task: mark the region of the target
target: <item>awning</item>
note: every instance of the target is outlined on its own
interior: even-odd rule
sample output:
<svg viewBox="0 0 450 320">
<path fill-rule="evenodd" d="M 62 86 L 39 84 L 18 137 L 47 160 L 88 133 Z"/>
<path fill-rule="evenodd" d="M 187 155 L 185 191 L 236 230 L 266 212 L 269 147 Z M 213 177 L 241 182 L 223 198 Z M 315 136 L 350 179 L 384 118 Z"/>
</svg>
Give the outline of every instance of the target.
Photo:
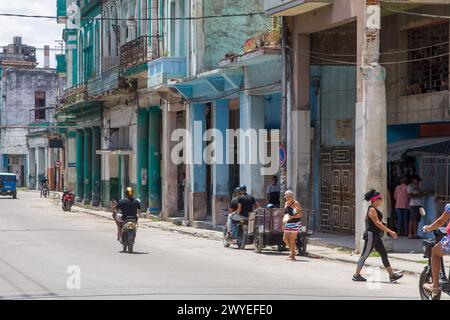
<svg viewBox="0 0 450 320">
<path fill-rule="evenodd" d="M 388 152 L 387 157 L 389 162 L 394 161 L 401 161 L 403 156 L 407 156 L 446 155 L 450 155 L 450 137 L 435 137 L 433 138 L 424 138 L 405 140 L 399 141 L 388 145 Z"/>
<path fill-rule="evenodd" d="M 97 150 L 96 153 L 98 155 L 133 155 L 133 150 L 130 150 L 118 149 L 116 150 Z"/>
</svg>

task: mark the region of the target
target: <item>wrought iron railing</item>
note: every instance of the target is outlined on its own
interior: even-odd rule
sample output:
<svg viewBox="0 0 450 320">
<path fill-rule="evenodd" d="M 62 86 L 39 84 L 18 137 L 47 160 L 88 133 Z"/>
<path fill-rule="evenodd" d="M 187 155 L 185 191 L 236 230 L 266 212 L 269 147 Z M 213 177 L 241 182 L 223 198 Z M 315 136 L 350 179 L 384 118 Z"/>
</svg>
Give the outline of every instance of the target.
<svg viewBox="0 0 450 320">
<path fill-rule="evenodd" d="M 148 41 L 149 38 L 146 34 L 145 36 L 141 36 L 121 46 L 120 55 L 120 66 L 121 70 L 125 70 L 125 69 L 145 63 L 152 60 L 151 50 L 149 50 Z"/>
</svg>

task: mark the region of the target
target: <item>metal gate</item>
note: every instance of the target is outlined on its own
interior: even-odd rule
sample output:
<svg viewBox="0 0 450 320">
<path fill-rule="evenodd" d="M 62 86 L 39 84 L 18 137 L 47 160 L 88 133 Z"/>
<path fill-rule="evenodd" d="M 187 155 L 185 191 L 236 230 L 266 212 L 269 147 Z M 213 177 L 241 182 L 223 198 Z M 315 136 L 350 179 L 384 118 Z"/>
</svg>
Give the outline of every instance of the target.
<svg viewBox="0 0 450 320">
<path fill-rule="evenodd" d="M 354 234 L 355 226 L 355 164 L 354 148 L 342 147 L 327 147 L 321 149 L 321 165 L 320 180 L 321 184 L 320 215 L 320 231 L 344 234 Z"/>
<path fill-rule="evenodd" d="M 440 215 L 444 210 L 445 205 L 450 202 L 450 157 L 435 156 L 433 157 L 421 157 L 419 160 L 420 173 L 422 180 L 421 186 L 423 190 L 435 193 L 436 199 L 436 217 Z"/>
</svg>

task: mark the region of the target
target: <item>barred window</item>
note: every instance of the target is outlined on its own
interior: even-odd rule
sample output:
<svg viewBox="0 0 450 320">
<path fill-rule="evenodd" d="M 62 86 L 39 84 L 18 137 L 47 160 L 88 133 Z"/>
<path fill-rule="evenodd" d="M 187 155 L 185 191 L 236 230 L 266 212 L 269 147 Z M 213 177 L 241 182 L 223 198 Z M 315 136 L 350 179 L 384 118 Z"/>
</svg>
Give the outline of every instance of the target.
<svg viewBox="0 0 450 320">
<path fill-rule="evenodd" d="M 411 61 L 409 64 L 409 94 L 419 94 L 438 91 L 448 90 L 449 66 L 449 24 L 446 22 L 429 26 L 408 30 L 409 50 L 410 48 L 409 58 Z"/>
</svg>

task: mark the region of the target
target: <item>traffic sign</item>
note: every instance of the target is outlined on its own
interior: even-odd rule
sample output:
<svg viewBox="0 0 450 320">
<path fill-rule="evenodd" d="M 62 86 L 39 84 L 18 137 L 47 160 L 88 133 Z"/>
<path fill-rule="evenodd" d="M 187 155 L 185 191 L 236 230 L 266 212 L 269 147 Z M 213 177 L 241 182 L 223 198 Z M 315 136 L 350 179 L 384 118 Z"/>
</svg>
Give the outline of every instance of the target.
<svg viewBox="0 0 450 320">
<path fill-rule="evenodd" d="M 60 162 L 59 160 L 55 162 L 55 166 L 56 168 L 60 168 L 61 166 L 61 160 Z"/>
<path fill-rule="evenodd" d="M 280 165 L 282 167 L 284 167 L 286 164 L 287 158 L 287 154 L 286 147 L 284 145 L 280 145 L 279 151 Z"/>
</svg>

